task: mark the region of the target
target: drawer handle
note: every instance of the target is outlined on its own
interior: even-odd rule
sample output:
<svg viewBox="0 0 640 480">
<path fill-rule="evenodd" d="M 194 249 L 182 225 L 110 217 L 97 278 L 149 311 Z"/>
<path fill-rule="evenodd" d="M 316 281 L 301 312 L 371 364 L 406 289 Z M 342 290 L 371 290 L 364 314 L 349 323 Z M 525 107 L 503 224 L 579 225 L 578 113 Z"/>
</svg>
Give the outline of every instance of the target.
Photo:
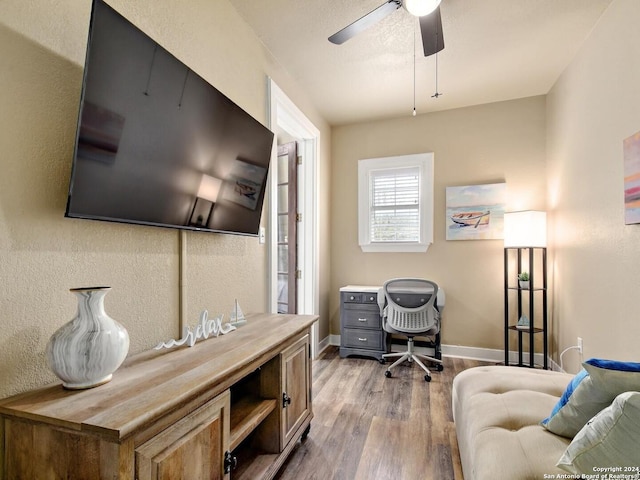
<svg viewBox="0 0 640 480">
<path fill-rule="evenodd" d="M 349 297 L 351 299 L 349 300 L 354 300 L 355 298 L 353 295 Z"/>
<path fill-rule="evenodd" d="M 358 318 L 358 321 L 361 322 L 367 322 L 367 318 Z"/>
<path fill-rule="evenodd" d="M 358 340 L 362 342 L 366 342 L 367 340 L 366 336 L 365 338 L 358 337 Z"/>
<path fill-rule="evenodd" d="M 373 296 L 369 298 L 369 301 L 374 301 L 374 297 Z"/>
</svg>

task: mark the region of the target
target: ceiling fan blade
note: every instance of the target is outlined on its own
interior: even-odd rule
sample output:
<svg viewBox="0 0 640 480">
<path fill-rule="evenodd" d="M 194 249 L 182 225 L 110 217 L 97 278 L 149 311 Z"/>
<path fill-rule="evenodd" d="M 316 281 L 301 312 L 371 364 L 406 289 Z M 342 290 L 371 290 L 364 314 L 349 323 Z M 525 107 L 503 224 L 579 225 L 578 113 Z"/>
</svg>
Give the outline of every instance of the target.
<svg viewBox="0 0 640 480">
<path fill-rule="evenodd" d="M 353 37 L 384 18 L 402 6 L 401 0 L 390 0 L 385 3 L 331 36 L 327 39 L 333 43 L 339 45 Z"/>
<path fill-rule="evenodd" d="M 432 55 L 444 49 L 444 41 L 442 29 L 442 24 L 440 11 L 440 7 L 437 7 L 433 12 L 425 16 L 419 17 L 421 32 L 424 53 L 424 57 Z"/>
</svg>

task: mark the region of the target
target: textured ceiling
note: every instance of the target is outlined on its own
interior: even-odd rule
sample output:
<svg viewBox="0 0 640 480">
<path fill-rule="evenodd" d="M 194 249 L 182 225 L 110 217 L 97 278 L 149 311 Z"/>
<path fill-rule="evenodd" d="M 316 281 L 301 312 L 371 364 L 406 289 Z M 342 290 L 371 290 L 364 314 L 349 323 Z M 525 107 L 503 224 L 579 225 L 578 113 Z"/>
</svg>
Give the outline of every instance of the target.
<svg viewBox="0 0 640 480">
<path fill-rule="evenodd" d="M 435 92 L 435 56 L 425 58 L 422 53 L 417 19 L 403 9 L 399 9 L 371 28 L 339 46 L 327 41 L 329 36 L 382 4 L 382 0 L 229 0 L 277 60 L 309 94 L 311 99 L 328 122 L 335 125 L 373 119 L 411 115 L 414 99 L 414 54 L 415 50 L 416 108 L 419 113 L 546 94 L 576 53 L 612 0 L 442 0 L 441 8 L 445 48 L 438 56 L 438 91 L 444 95 L 436 99 L 431 97 Z M 414 31 L 417 35 L 414 51 Z"/>
</svg>

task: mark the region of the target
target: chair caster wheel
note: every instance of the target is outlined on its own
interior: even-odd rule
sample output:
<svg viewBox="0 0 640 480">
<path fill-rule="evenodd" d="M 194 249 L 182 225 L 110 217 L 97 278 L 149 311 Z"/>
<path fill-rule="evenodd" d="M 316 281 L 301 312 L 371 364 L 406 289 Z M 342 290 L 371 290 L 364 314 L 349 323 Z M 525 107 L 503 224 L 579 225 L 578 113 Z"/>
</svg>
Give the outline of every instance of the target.
<svg viewBox="0 0 640 480">
<path fill-rule="evenodd" d="M 436 369 L 436 370 L 440 372 L 444 370 L 444 366 L 441 364 L 437 364 Z"/>
<path fill-rule="evenodd" d="M 392 376 L 391 371 L 387 370 L 385 372 L 385 377 L 390 378 Z"/>
<path fill-rule="evenodd" d="M 425 379 L 426 382 L 430 382 L 431 380 L 431 376 L 429 375 L 425 375 L 424 379 Z"/>
</svg>

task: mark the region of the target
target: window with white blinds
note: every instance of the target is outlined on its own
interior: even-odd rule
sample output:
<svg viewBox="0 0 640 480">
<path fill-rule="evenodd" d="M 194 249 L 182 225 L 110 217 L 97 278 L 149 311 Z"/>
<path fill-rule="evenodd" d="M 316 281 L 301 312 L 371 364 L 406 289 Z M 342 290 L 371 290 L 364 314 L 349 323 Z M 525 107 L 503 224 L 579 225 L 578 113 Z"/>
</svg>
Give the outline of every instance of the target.
<svg viewBox="0 0 640 480">
<path fill-rule="evenodd" d="M 364 252 L 425 252 L 433 240 L 433 153 L 402 156 L 360 160 L 358 166 L 358 182 L 359 244 Z"/>
<path fill-rule="evenodd" d="M 409 168 L 377 170 L 370 172 L 370 242 L 418 242 L 420 238 L 420 170 L 416 167 L 407 167 Z"/>
</svg>

